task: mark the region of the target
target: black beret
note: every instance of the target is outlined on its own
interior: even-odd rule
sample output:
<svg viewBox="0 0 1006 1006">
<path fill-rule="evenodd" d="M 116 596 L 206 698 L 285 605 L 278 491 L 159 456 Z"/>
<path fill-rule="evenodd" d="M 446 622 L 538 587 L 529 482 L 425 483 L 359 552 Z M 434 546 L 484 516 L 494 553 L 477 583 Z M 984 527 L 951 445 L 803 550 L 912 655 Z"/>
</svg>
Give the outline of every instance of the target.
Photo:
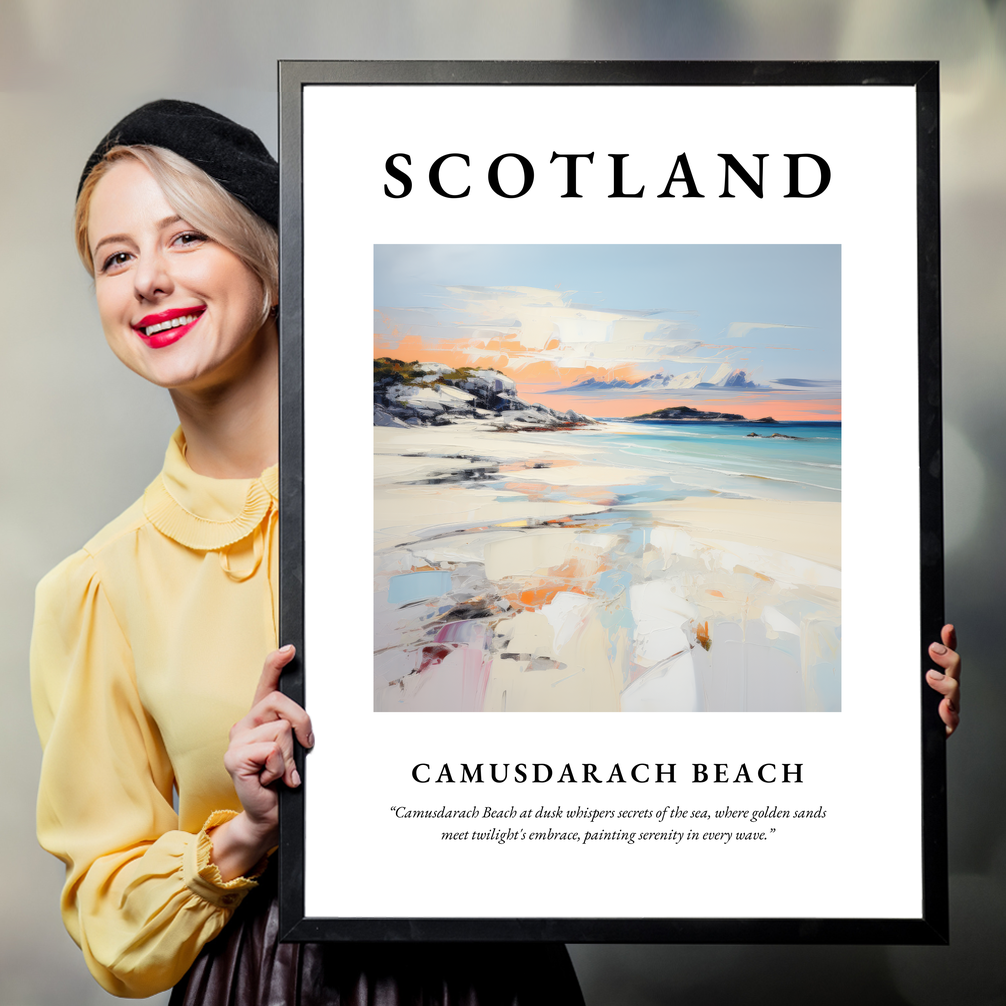
<svg viewBox="0 0 1006 1006">
<path fill-rule="evenodd" d="M 149 145 L 169 149 L 199 167 L 252 211 L 276 228 L 279 217 L 279 166 L 255 133 L 228 118 L 198 104 L 174 99 L 161 99 L 144 105 L 129 114 L 111 129 L 91 155 L 83 171 L 78 188 L 78 196 L 89 173 L 113 146 Z"/>
</svg>

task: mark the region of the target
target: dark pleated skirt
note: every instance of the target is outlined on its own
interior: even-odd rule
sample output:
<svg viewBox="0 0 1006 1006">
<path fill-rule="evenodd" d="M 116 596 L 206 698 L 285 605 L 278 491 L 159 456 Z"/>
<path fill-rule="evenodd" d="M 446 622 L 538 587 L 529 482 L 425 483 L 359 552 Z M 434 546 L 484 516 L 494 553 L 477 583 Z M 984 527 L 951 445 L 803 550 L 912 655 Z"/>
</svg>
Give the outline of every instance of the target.
<svg viewBox="0 0 1006 1006">
<path fill-rule="evenodd" d="M 269 870 L 260 887 L 249 894 L 220 936 L 206 945 L 187 974 L 171 993 L 170 1006 L 583 1006 L 583 997 L 564 944 L 487 943 L 278 943 L 278 913 L 273 869 Z"/>
</svg>

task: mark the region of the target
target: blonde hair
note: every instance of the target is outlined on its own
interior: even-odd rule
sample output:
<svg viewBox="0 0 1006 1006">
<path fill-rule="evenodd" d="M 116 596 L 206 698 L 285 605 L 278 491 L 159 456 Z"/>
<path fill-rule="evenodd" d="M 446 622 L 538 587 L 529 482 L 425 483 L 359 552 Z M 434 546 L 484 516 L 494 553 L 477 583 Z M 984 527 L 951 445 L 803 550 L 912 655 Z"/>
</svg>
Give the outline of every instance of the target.
<svg viewBox="0 0 1006 1006">
<path fill-rule="evenodd" d="M 97 184 L 115 162 L 129 158 L 137 160 L 148 169 L 162 190 L 169 205 L 182 219 L 237 255 L 259 279 L 263 288 L 263 324 L 278 299 L 278 235 L 274 228 L 244 205 L 199 167 L 169 149 L 146 145 L 114 146 L 92 169 L 84 183 L 76 202 L 74 224 L 76 248 L 82 262 L 93 279 L 95 270 L 88 239 L 90 202 Z"/>
</svg>

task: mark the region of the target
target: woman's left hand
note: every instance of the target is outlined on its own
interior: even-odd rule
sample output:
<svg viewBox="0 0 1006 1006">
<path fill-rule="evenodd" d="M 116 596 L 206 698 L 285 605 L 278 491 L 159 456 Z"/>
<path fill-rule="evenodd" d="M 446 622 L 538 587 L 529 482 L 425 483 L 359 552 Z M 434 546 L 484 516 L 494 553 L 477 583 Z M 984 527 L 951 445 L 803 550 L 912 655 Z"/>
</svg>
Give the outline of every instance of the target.
<svg viewBox="0 0 1006 1006">
<path fill-rule="evenodd" d="M 294 735 L 308 749 L 314 742 L 311 721 L 305 710 L 279 690 L 279 680 L 284 668 L 296 654 L 293 646 L 286 646 L 267 655 L 250 712 L 232 727 L 224 763 L 243 809 L 240 814 L 208 832 L 212 845 L 211 859 L 225 881 L 247 873 L 278 841 L 278 782 L 294 789 L 302 784 L 294 759 Z"/>
<path fill-rule="evenodd" d="M 939 714 L 946 727 L 946 736 L 950 736 L 958 726 L 960 717 L 960 684 L 961 662 L 960 655 L 956 652 L 957 640 L 954 626 L 949 624 L 943 627 L 941 634 L 942 643 L 932 643 L 929 648 L 929 655 L 943 670 L 930 669 L 926 674 L 927 682 L 935 691 L 944 696 L 939 706 Z"/>
</svg>

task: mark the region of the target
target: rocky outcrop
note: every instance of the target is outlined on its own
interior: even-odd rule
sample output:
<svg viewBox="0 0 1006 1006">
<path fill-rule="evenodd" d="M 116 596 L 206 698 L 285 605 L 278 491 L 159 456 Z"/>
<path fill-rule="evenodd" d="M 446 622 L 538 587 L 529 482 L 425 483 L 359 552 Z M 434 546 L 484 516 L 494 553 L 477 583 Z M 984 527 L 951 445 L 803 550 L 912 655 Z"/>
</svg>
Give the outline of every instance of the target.
<svg viewBox="0 0 1006 1006">
<path fill-rule="evenodd" d="M 374 361 L 374 426 L 450 425 L 465 419 L 487 419 L 499 429 L 524 430 L 528 431 L 567 428 L 596 423 L 593 419 L 571 410 L 560 412 L 537 403 L 528 404 L 517 396 L 515 382 L 500 371 L 469 368 L 452 368 L 445 364 L 398 361 L 383 357 Z"/>
</svg>

